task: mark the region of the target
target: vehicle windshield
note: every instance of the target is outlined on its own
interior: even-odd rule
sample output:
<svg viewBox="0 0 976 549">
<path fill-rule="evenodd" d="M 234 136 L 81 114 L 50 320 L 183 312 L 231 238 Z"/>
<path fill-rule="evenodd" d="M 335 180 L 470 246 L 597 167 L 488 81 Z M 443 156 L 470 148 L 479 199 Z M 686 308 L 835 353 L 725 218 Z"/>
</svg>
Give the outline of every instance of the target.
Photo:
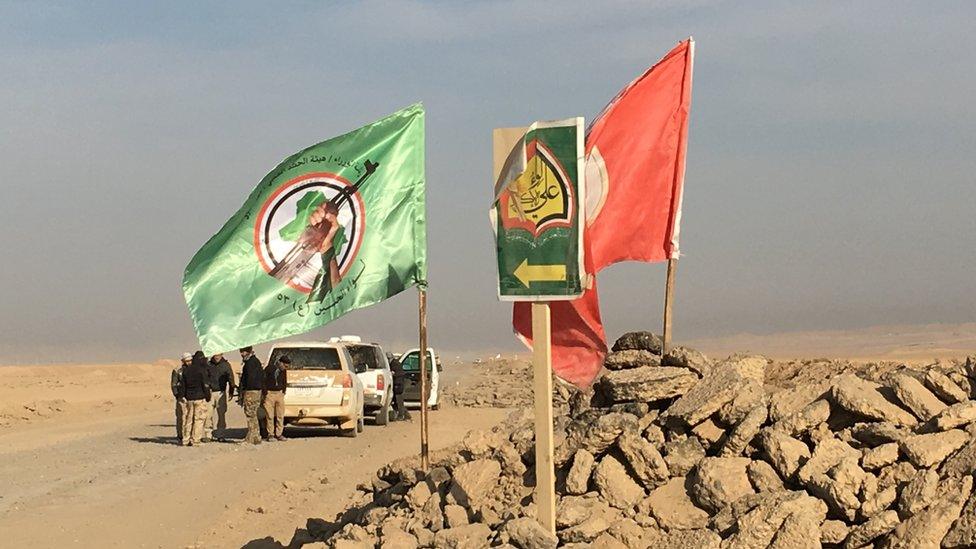
<svg viewBox="0 0 976 549">
<path fill-rule="evenodd" d="M 341 363 L 337 349 L 333 348 L 275 348 L 272 352 L 270 358 L 270 363 L 274 364 L 283 356 L 288 356 L 291 361 L 290 370 L 342 370 Z"/>
<path fill-rule="evenodd" d="M 368 370 L 383 370 L 386 365 L 385 357 L 382 353 L 379 347 L 372 345 L 354 345 L 346 344 L 347 347 L 353 359 L 353 363 L 357 365 L 362 364 L 366 364 Z"/>
<path fill-rule="evenodd" d="M 420 368 L 419 361 L 419 352 L 411 352 L 400 358 L 400 361 L 404 371 L 409 372 L 419 372 Z M 428 355 L 426 366 L 428 372 L 432 369 Z"/>
</svg>

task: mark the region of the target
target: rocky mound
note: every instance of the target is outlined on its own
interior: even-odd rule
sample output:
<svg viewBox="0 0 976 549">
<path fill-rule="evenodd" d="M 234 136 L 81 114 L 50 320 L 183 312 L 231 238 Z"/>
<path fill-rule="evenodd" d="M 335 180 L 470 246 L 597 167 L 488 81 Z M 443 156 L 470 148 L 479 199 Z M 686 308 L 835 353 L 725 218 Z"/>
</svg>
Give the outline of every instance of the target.
<svg viewBox="0 0 976 549">
<path fill-rule="evenodd" d="M 737 356 L 715 363 L 691 349 L 677 348 L 663 357 L 655 337 L 639 332 L 620 339 L 607 359 L 607 371 L 590 394 L 576 393 L 569 400 L 567 413 L 557 419 L 557 537 L 550 536 L 535 520 L 532 423 L 528 413 L 519 411 L 489 433 L 470 433 L 460 444 L 432 455 L 432 468 L 425 475 L 414 458 L 385 466 L 334 522 L 311 519 L 292 544 L 320 540 L 333 547 L 583 547 L 728 548 L 885 547 L 971 547 L 976 545 L 976 493 L 972 491 L 976 460 L 976 400 L 976 364 L 946 364 L 923 371 L 902 368 L 887 371 L 875 382 L 850 372 L 773 391 L 764 386 L 768 360 L 757 356 Z"/>
</svg>

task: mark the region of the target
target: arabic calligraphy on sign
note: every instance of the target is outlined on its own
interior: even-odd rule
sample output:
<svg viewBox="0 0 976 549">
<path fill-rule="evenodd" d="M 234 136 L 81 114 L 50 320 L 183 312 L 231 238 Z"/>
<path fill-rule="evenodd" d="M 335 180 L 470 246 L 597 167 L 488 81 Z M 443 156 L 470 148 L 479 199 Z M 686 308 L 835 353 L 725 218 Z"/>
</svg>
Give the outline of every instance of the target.
<svg viewBox="0 0 976 549">
<path fill-rule="evenodd" d="M 554 155 L 545 145 L 538 141 L 532 141 L 526 148 L 527 163 L 525 171 L 512 181 L 500 197 L 502 225 L 506 228 L 524 228 L 536 236 L 549 228 L 570 226 L 575 206 L 573 191 L 566 173 Z"/>
</svg>

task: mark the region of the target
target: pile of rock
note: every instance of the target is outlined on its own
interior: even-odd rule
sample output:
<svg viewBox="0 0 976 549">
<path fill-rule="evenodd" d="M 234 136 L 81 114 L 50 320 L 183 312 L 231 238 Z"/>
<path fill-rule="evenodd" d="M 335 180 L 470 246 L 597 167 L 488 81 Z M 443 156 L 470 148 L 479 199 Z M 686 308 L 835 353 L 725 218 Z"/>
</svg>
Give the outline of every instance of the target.
<svg viewBox="0 0 976 549">
<path fill-rule="evenodd" d="M 448 386 L 443 389 L 443 397 L 457 406 L 479 408 L 493 407 L 498 408 L 514 408 L 533 405 L 534 400 L 533 389 L 533 374 L 531 362 L 527 360 L 502 358 L 496 358 L 477 364 L 473 373 L 473 380 L 458 386 Z M 566 404 L 573 388 L 554 377 L 554 405 L 558 410 Z"/>
<path fill-rule="evenodd" d="M 312 520 L 293 542 L 316 539 L 335 547 L 472 547 L 509 546 L 528 548 L 568 546 L 684 548 L 923 547 L 976 547 L 976 493 L 972 491 L 976 460 L 976 401 L 971 400 L 976 383 L 976 366 L 971 361 L 920 371 L 905 368 L 887 373 L 878 383 L 849 373 L 772 392 L 764 385 L 767 359 L 756 356 L 735 356 L 717 363 L 690 349 L 677 348 L 662 357 L 659 339 L 644 332 L 621 337 L 606 360 L 607 371 L 590 394 L 578 393 L 570 398 L 567 414 L 557 419 L 557 537 L 553 537 L 535 521 L 532 418 L 520 411 L 489 433 L 470 433 L 460 444 L 435 454 L 430 472 L 423 473 L 414 459 L 396 462 L 380 470 L 369 485 L 363 485 L 349 509 L 334 521 Z"/>
</svg>

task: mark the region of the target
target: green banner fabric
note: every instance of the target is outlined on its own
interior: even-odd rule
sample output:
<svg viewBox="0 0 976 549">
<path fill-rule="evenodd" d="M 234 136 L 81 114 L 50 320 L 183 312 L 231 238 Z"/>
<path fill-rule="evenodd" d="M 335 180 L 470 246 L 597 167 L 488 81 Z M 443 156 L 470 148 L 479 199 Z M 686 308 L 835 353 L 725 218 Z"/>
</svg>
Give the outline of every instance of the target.
<svg viewBox="0 0 976 549">
<path fill-rule="evenodd" d="M 182 288 L 202 349 L 208 355 L 306 332 L 325 324 L 350 311 L 377 303 L 415 284 L 426 284 L 425 146 L 424 109 L 418 103 L 364 127 L 305 149 L 285 159 L 259 183 L 233 217 L 197 252 L 185 269 Z"/>
<path fill-rule="evenodd" d="M 585 277 L 583 259 L 583 208 L 585 204 L 583 178 L 583 118 L 572 118 L 564 120 L 534 123 L 512 149 L 502 167 L 495 186 L 495 200 L 490 215 L 496 241 L 499 299 L 507 301 L 546 301 L 575 299 L 583 293 Z"/>
</svg>

